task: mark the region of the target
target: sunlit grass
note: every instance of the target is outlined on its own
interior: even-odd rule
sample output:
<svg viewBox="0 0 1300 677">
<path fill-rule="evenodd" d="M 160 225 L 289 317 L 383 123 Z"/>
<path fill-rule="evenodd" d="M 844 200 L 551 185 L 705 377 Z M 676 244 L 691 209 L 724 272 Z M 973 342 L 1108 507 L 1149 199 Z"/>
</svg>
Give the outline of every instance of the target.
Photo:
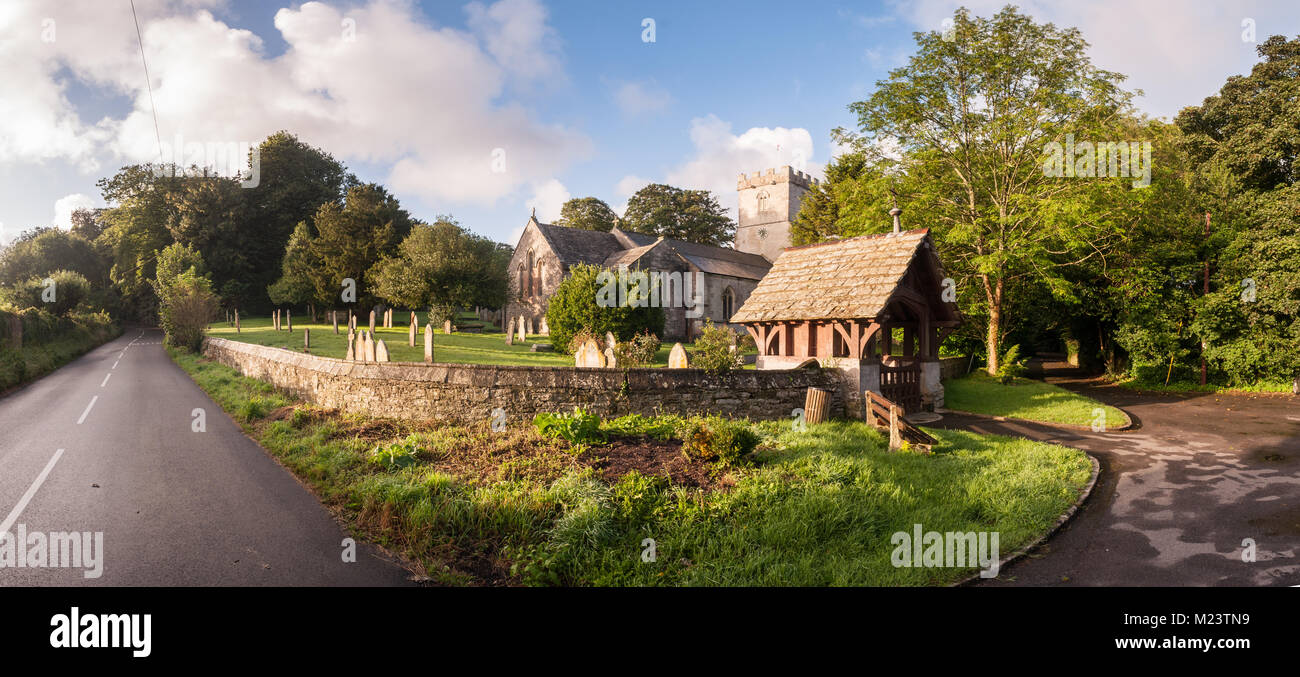
<svg viewBox="0 0 1300 677">
<path fill-rule="evenodd" d="M 1096 409 L 1100 408 L 1105 414 L 1107 427 L 1118 427 L 1129 420 L 1120 410 L 1087 397 L 1056 386 L 1032 379 L 1018 378 L 1010 385 L 1002 385 L 990 376 L 978 372 L 962 378 L 945 381 L 945 407 L 953 410 L 1043 422 L 1089 425 L 1097 419 Z"/>
<path fill-rule="evenodd" d="M 749 466 L 730 471 L 729 489 L 707 490 L 674 485 L 668 479 L 631 473 L 612 483 L 602 480 L 560 440 L 542 438 L 526 421 L 495 434 L 485 424 L 464 427 L 339 415 L 298 402 L 227 367 L 192 355 L 173 352 L 173 358 L 271 453 L 306 482 L 361 535 L 407 554 L 440 583 L 481 584 L 484 563 L 511 584 L 652 586 L 725 585 L 944 585 L 968 576 L 977 569 L 893 567 L 891 537 L 920 523 L 925 531 L 997 531 L 1002 556 L 1037 539 L 1077 499 L 1090 474 L 1090 461 L 1079 450 L 1031 441 L 953 431 L 929 431 L 941 440 L 931 456 L 888 451 L 886 437 L 863 423 L 833 422 L 796 430 L 786 421 L 752 424 L 765 440 Z M 412 439 L 422 447 L 417 464 L 392 470 L 371 461 L 368 453 L 378 445 Z M 645 538 L 655 541 L 655 561 L 642 560 Z"/>
</svg>

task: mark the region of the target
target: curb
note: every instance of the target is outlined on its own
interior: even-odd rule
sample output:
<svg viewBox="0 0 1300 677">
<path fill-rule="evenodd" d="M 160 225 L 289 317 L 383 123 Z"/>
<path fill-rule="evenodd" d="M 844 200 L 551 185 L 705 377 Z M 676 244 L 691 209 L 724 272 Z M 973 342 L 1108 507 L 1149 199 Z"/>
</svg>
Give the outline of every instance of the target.
<svg viewBox="0 0 1300 677">
<path fill-rule="evenodd" d="M 999 573 L 1007 566 L 1021 559 L 1043 544 L 1063 528 L 1074 516 L 1082 505 L 1090 496 L 1100 476 L 1100 463 L 1091 453 L 1084 451 L 1092 465 L 1092 475 L 1089 481 L 1085 486 L 1076 502 L 1061 515 L 1050 529 L 1037 539 L 1014 553 L 1000 560 L 998 566 Z M 977 580 L 982 580 L 979 571 L 957 582 L 951 584 L 946 587 L 963 587 Z"/>
<path fill-rule="evenodd" d="M 997 421 L 1025 423 L 1058 427 L 1082 431 L 1094 432 L 1090 425 L 1085 425 L 1035 420 L 985 414 L 953 409 L 944 409 L 943 412 L 963 415 Z M 1119 411 L 1125 416 L 1125 424 L 1118 427 L 1107 427 L 1106 432 L 1117 432 L 1133 430 L 1135 426 L 1130 415 L 1121 408 L 1113 405 L 1107 405 Z"/>
</svg>

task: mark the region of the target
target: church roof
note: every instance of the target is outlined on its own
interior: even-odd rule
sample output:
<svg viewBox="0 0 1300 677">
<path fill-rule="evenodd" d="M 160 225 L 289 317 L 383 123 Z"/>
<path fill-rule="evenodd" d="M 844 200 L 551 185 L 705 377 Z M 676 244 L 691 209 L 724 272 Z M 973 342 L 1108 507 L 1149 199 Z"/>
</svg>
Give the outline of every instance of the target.
<svg viewBox="0 0 1300 677">
<path fill-rule="evenodd" d="M 534 222 L 539 231 L 557 257 L 565 267 L 586 263 L 613 269 L 621 265 L 634 266 L 642 257 L 657 247 L 666 246 L 687 262 L 706 273 L 732 276 L 745 279 L 760 280 L 772 266 L 764 257 L 724 247 L 706 245 L 675 239 L 658 237 L 615 228 L 609 233 Z"/>
<path fill-rule="evenodd" d="M 864 319 L 878 317 L 886 308 L 915 258 L 924 252 L 934 258 L 933 246 L 928 237 L 928 227 L 898 233 L 864 236 L 804 246 L 786 248 L 731 320 L 736 323 L 834 319 Z M 932 261 L 938 271 L 938 261 L 936 256 Z"/>
</svg>

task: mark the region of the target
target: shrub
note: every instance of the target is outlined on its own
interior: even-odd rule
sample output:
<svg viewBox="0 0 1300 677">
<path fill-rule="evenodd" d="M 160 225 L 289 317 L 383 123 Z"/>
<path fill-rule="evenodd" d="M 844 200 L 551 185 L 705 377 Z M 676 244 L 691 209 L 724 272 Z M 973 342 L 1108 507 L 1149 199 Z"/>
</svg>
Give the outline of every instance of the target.
<svg viewBox="0 0 1300 677">
<path fill-rule="evenodd" d="M 647 331 L 636 334 L 631 340 L 619 343 L 615 352 L 619 367 L 630 368 L 645 367 L 653 364 L 657 353 L 661 346 L 661 340 L 655 335 Z"/>
<path fill-rule="evenodd" d="M 712 373 L 725 372 L 743 367 L 743 362 L 738 334 L 726 325 L 715 325 L 707 319 L 699 337 L 695 342 L 692 354 L 692 366 L 700 368 Z"/>
<path fill-rule="evenodd" d="M 745 461 L 747 456 L 752 453 L 762 439 L 748 424 L 717 417 L 711 417 L 690 422 L 682 436 L 683 442 L 682 450 L 690 459 L 713 462 L 723 467 L 732 467 Z"/>
<path fill-rule="evenodd" d="M 630 414 L 607 421 L 602 427 L 606 432 L 613 435 L 629 437 L 644 435 L 661 441 L 671 439 L 676 433 L 675 421 L 669 417 L 649 417 L 639 414 Z"/>
<path fill-rule="evenodd" d="M 64 270 L 55 272 L 46 277 L 36 276 L 15 285 L 4 293 L 9 304 L 18 309 L 35 308 L 46 310 L 60 317 L 69 315 L 90 294 L 90 283 L 79 273 Z"/>
<path fill-rule="evenodd" d="M 367 458 L 372 464 L 391 470 L 409 467 L 418 463 L 418 456 L 422 450 L 415 435 L 409 435 L 405 440 L 384 445 L 377 445 L 370 453 Z"/>
<path fill-rule="evenodd" d="M 621 306 L 618 290 L 620 283 L 617 274 L 591 265 L 579 265 L 571 268 L 569 274 L 558 286 L 550 301 L 546 316 L 553 345 L 559 350 L 567 350 L 574 335 L 584 329 L 602 337 L 607 332 L 614 334 L 619 341 L 629 340 L 639 332 L 647 331 L 656 334 L 662 334 L 665 320 L 662 308 L 634 305 L 624 298 Z"/>
<path fill-rule="evenodd" d="M 605 433 L 601 428 L 601 420 L 599 416 L 575 407 L 573 414 L 556 414 L 543 412 L 535 416 L 533 423 L 538 432 L 545 437 L 560 437 L 574 444 L 583 444 L 604 443 L 607 438 Z"/>
<path fill-rule="evenodd" d="M 603 349 L 605 345 L 605 339 L 594 332 L 584 328 L 575 332 L 567 343 L 565 348 L 569 354 L 575 354 L 580 347 L 589 340 L 594 342 Z"/>
<path fill-rule="evenodd" d="M 1014 379 L 1023 375 L 1028 370 L 1024 364 L 1024 360 L 1020 358 L 1019 351 L 1019 344 L 1012 346 L 1005 351 L 999 363 L 997 379 L 1002 385 L 1008 385 L 1012 383 Z"/>
</svg>

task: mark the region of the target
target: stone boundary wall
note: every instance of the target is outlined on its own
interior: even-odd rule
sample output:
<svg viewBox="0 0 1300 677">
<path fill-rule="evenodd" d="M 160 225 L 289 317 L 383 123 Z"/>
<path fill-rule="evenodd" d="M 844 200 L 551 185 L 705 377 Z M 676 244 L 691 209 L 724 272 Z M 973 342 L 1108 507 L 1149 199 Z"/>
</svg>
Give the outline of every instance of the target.
<svg viewBox="0 0 1300 677">
<path fill-rule="evenodd" d="M 940 358 L 940 368 L 941 380 L 947 380 L 965 375 L 969 366 L 971 365 L 971 356 L 965 356 Z"/>
<path fill-rule="evenodd" d="M 756 419 L 789 419 L 793 409 L 803 408 L 809 386 L 832 390 L 831 413 L 843 416 L 844 405 L 836 373 L 822 369 L 745 370 L 713 375 L 697 369 L 581 369 L 574 367 L 537 367 L 488 365 L 354 362 L 210 337 L 204 340 L 203 353 L 214 360 L 320 406 L 371 416 L 464 423 L 488 420 L 494 408 L 503 408 L 512 422 L 543 412 L 567 412 L 577 406 L 606 417 L 631 413 L 692 415 L 705 413 Z"/>
</svg>

